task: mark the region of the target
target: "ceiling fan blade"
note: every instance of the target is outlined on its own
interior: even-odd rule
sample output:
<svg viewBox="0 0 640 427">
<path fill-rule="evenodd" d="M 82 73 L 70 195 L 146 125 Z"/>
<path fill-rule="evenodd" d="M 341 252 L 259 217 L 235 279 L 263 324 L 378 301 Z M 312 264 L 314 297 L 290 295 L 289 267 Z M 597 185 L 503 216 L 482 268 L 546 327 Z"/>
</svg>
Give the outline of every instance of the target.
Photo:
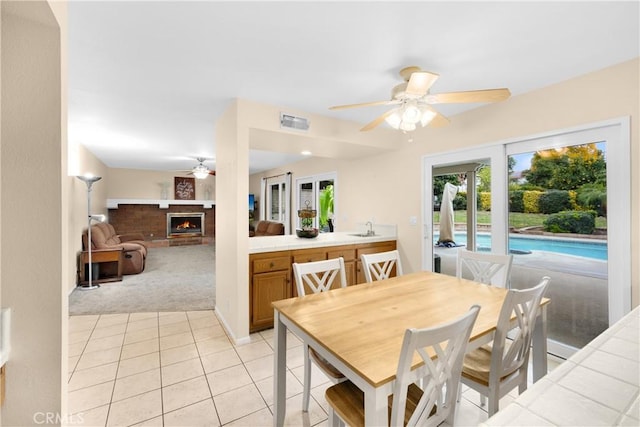
<svg viewBox="0 0 640 427">
<path fill-rule="evenodd" d="M 389 100 L 385 101 L 381 101 L 369 102 L 353 104 L 334 106 L 328 108 L 331 110 L 339 110 L 353 108 L 365 107 L 369 106 L 388 105 L 396 105 L 401 103 L 401 101 L 395 100 Z"/>
<path fill-rule="evenodd" d="M 424 71 L 412 72 L 405 91 L 407 95 L 421 96 L 425 95 L 438 78 L 440 75 Z"/>
<path fill-rule="evenodd" d="M 385 119 L 395 111 L 395 109 L 392 109 L 388 111 L 379 116 L 371 122 L 366 125 L 362 128 L 361 127 L 360 131 L 368 131 L 376 127 L 382 123 Z"/>
<path fill-rule="evenodd" d="M 506 88 L 500 88 L 498 89 L 477 90 L 471 91 L 453 92 L 430 95 L 427 97 L 427 101 L 431 104 L 444 103 L 463 103 L 486 102 L 497 102 L 510 98 L 510 91 Z"/>
<path fill-rule="evenodd" d="M 428 126 L 437 128 L 438 127 L 442 127 L 448 125 L 451 121 L 446 117 L 433 108 L 425 104 L 424 108 L 435 114 L 433 118 L 431 120 L 427 125 Z"/>
</svg>

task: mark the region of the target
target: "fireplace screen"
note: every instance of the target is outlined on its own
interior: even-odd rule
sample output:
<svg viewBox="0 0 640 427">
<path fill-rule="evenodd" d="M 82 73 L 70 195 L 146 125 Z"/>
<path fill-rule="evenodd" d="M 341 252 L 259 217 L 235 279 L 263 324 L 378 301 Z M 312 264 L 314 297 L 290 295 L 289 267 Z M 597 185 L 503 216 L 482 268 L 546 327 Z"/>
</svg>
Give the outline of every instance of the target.
<svg viewBox="0 0 640 427">
<path fill-rule="evenodd" d="M 167 237 L 188 236 L 204 236 L 204 213 L 167 213 Z"/>
</svg>

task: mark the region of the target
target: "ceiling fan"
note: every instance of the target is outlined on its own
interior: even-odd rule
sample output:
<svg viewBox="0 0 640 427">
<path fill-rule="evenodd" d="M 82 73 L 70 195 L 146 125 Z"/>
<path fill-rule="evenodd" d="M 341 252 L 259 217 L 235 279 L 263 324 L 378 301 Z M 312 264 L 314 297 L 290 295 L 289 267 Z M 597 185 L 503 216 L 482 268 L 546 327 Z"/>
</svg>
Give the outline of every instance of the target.
<svg viewBox="0 0 640 427">
<path fill-rule="evenodd" d="M 417 125 L 437 127 L 447 125 L 449 120 L 432 107 L 431 104 L 460 103 L 495 102 L 509 98 L 510 92 L 508 88 L 503 88 L 431 94 L 430 89 L 438 78 L 438 74 L 422 70 L 416 66 L 408 66 L 398 72 L 405 82 L 395 86 L 391 92 L 391 100 L 385 101 L 378 101 L 329 107 L 333 110 L 337 110 L 370 106 L 387 105 L 400 105 L 384 113 L 359 130 L 368 131 L 386 121 L 391 127 L 405 132 L 415 130 Z"/>
<path fill-rule="evenodd" d="M 210 174 L 215 176 L 215 171 L 208 168 L 204 163 L 204 162 L 208 160 L 213 160 L 202 157 L 197 157 L 196 160 L 200 163 L 194 167 L 190 170 L 186 171 L 180 171 L 188 174 L 193 175 L 198 179 L 203 179 L 207 178 Z"/>
</svg>

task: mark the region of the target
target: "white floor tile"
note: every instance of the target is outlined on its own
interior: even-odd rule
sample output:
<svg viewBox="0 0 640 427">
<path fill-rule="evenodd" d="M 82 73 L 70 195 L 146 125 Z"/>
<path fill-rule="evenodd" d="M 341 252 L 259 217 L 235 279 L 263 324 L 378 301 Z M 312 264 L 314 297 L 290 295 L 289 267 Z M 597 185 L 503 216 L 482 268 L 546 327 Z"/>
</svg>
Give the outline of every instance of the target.
<svg viewBox="0 0 640 427">
<path fill-rule="evenodd" d="M 164 414 L 164 427 L 182 427 L 186 426 L 197 427 L 216 427 L 220 425 L 216 410 L 212 399 L 208 399 L 203 401 L 187 406 L 181 408 Z"/>
<path fill-rule="evenodd" d="M 170 412 L 207 399 L 211 399 L 211 396 L 206 378 L 203 376 L 195 378 L 168 386 L 163 387 L 162 393 L 163 395 L 163 407 L 165 412 Z"/>
<path fill-rule="evenodd" d="M 254 384 L 248 385 L 214 397 L 214 402 L 223 425 L 230 422 L 244 417 L 250 414 L 266 407 L 265 402 Z"/>
</svg>

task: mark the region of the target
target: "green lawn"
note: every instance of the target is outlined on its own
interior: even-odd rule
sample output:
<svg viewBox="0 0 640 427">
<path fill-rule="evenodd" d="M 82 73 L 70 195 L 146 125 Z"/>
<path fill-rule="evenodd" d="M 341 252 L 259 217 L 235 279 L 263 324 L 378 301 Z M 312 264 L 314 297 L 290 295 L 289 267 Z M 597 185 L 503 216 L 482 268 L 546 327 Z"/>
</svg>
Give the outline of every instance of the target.
<svg viewBox="0 0 640 427">
<path fill-rule="evenodd" d="M 544 219 L 549 215 L 543 214 L 519 213 L 509 213 L 510 222 L 510 226 L 516 228 L 520 228 L 532 226 L 542 226 Z M 477 211 L 477 224 L 490 224 L 491 220 L 491 212 L 485 211 Z M 459 211 L 454 211 L 455 223 L 466 223 L 466 210 L 461 210 Z M 596 228 L 607 228 L 606 217 L 598 217 L 596 220 Z M 434 214 L 434 223 L 439 223 L 440 219 L 440 212 L 435 211 Z"/>
</svg>

